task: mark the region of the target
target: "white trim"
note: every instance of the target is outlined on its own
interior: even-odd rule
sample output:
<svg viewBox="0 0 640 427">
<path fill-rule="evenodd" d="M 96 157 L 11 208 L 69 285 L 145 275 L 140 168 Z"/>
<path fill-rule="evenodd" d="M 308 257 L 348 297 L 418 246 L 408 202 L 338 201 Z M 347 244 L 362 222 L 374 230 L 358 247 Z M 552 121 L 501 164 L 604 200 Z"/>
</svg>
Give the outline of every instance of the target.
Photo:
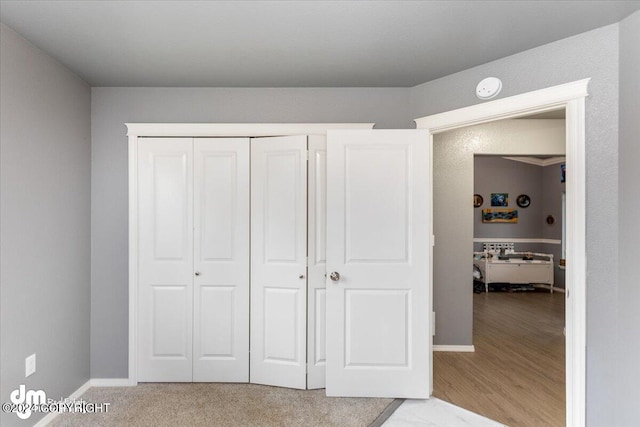
<svg viewBox="0 0 640 427">
<path fill-rule="evenodd" d="M 551 285 L 547 284 L 540 283 L 540 284 L 537 283 L 532 285 L 536 288 L 548 289 L 551 289 Z M 565 293 L 565 289 L 564 288 L 560 288 L 554 285 L 553 288 L 553 292 Z"/>
<path fill-rule="evenodd" d="M 131 385 L 128 378 L 95 378 L 91 380 L 91 387 L 126 387 Z"/>
<path fill-rule="evenodd" d="M 499 120 L 518 117 L 562 108 L 566 106 L 569 101 L 579 98 L 583 98 L 588 95 L 587 88 L 590 78 L 573 82 L 496 100 L 425 117 L 414 119 L 418 129 L 430 129 L 431 133 L 435 134 L 458 128 Z"/>
<path fill-rule="evenodd" d="M 473 238 L 473 243 L 539 243 L 546 244 L 561 245 L 562 241 L 559 239 L 535 238 L 492 238 L 490 237 L 484 238 Z"/>
<path fill-rule="evenodd" d="M 247 137 L 261 137 L 291 135 L 309 135 L 313 134 L 326 135 L 328 129 L 371 129 L 376 123 L 265 123 L 126 123 L 128 131 L 127 136 L 162 137 L 232 137 L 236 136 Z"/>
<path fill-rule="evenodd" d="M 129 188 L 129 314 L 128 385 L 133 386 L 137 385 L 137 334 L 138 294 L 137 290 L 138 268 L 138 202 L 137 163 L 138 137 L 261 137 L 285 135 L 326 135 L 327 130 L 358 129 L 372 129 L 376 123 L 302 123 L 298 124 L 256 123 L 220 124 L 212 123 L 126 123 L 128 139 L 129 174 L 128 178 Z"/>
<path fill-rule="evenodd" d="M 475 352 L 475 348 L 474 345 L 433 345 L 433 351 L 444 352 Z"/>
<path fill-rule="evenodd" d="M 537 157 L 531 157 L 509 156 L 503 156 L 503 159 L 505 159 L 524 163 L 544 167 L 562 163 L 566 162 L 566 157 L 562 156 L 555 157 L 551 157 L 546 159 L 542 159 Z"/>
<path fill-rule="evenodd" d="M 587 282 L 586 267 L 586 188 L 585 132 L 585 97 L 569 101 L 566 106 L 567 148 L 567 162 L 570 166 L 566 173 L 566 217 L 572 219 L 566 223 L 566 258 L 569 262 L 566 268 L 566 332 L 567 343 L 566 348 L 566 404 L 567 427 L 584 426 L 586 422 L 586 286 Z"/>
<path fill-rule="evenodd" d="M 137 177 L 138 173 L 137 168 L 137 143 L 138 137 L 134 135 L 128 136 L 129 148 L 129 175 L 128 179 L 129 183 L 129 326 L 128 373 L 129 385 L 137 385 L 137 327 L 138 320 L 137 316 L 138 302 L 137 293 L 138 295 L 138 237 L 138 186 Z"/>
<path fill-rule="evenodd" d="M 585 397 L 586 371 L 586 226 L 585 99 L 590 78 L 569 83 L 425 117 L 416 119 L 417 128 L 428 129 L 433 145 L 433 135 L 439 133 L 468 126 L 562 108 L 566 108 L 566 159 L 570 166 L 567 170 L 566 188 L 567 200 L 567 217 L 572 219 L 567 223 L 567 257 L 570 261 L 566 269 L 566 419 L 566 426 L 571 427 L 581 427 L 585 425 L 586 403 Z M 430 282 L 430 291 L 432 296 L 433 289 Z"/>
<path fill-rule="evenodd" d="M 68 400 L 75 400 L 82 396 L 92 385 L 92 380 L 89 380 L 68 396 Z M 37 422 L 33 427 L 44 427 L 50 424 L 60 413 L 58 412 L 51 412 Z"/>
</svg>

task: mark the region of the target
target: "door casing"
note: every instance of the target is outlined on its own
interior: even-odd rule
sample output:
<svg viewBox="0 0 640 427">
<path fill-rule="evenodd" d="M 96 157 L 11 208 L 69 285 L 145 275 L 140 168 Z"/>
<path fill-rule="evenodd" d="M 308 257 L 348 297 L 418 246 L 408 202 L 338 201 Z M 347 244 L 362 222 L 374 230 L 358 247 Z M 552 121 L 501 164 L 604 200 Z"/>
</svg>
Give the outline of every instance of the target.
<svg viewBox="0 0 640 427">
<path fill-rule="evenodd" d="M 566 228 L 567 257 L 570 261 L 566 267 L 566 355 L 566 425 L 570 427 L 584 426 L 586 422 L 586 247 L 586 197 L 585 128 L 585 99 L 588 95 L 588 85 L 591 78 L 580 80 L 450 111 L 415 119 L 417 129 L 427 129 L 430 135 L 431 152 L 433 153 L 433 135 L 452 130 L 494 121 L 513 118 L 565 108 L 566 112 L 566 162 L 572 166 L 567 171 L 566 185 L 567 217 L 571 219 Z M 431 376 L 433 379 L 433 367 L 431 367 Z"/>
</svg>

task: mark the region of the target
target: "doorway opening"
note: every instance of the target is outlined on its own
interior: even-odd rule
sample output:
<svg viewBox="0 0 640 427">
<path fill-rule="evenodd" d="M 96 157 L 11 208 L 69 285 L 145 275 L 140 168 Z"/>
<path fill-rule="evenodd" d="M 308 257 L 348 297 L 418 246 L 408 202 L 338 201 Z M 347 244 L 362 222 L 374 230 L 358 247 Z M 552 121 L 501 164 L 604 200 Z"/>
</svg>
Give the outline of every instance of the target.
<svg viewBox="0 0 640 427">
<path fill-rule="evenodd" d="M 511 119 L 563 109 L 566 113 L 564 132 L 566 136 L 566 163 L 572 166 L 566 170 L 566 217 L 572 219 L 566 223 L 566 258 L 570 261 L 566 265 L 566 317 L 565 379 L 566 389 L 566 426 L 583 425 L 585 410 L 585 346 L 586 310 L 585 193 L 584 105 L 589 79 L 579 81 L 422 118 L 416 120 L 418 128 L 430 130 L 433 151 L 437 149 L 434 141 L 438 135 L 454 130 L 465 131 L 471 126 L 482 124 L 490 125 L 504 119 Z M 469 314 L 447 312 L 438 307 L 438 286 L 450 286 L 449 292 L 441 293 L 451 300 L 469 295 L 470 280 L 465 279 L 464 286 L 459 292 L 453 289 L 454 280 L 439 280 L 437 272 L 440 266 L 447 265 L 457 259 L 459 263 L 453 271 L 460 271 L 468 278 L 468 269 L 459 267 L 468 264 L 466 255 L 472 253 L 472 221 L 455 220 L 463 216 L 460 206 L 466 203 L 471 209 L 471 190 L 462 204 L 450 206 L 434 203 L 437 207 L 434 211 L 434 224 L 438 224 L 438 217 L 444 215 L 459 230 L 467 228 L 467 244 L 462 254 L 453 252 L 456 236 L 444 235 L 435 228 L 436 246 L 434 252 L 434 308 L 436 313 L 435 336 L 435 345 L 445 345 L 449 351 L 459 345 L 462 351 L 471 351 L 473 319 L 469 309 Z M 438 163 L 434 154 L 434 194 L 437 190 L 438 172 L 457 163 L 454 155 L 446 156 L 443 162 Z M 463 149 L 470 158 L 471 166 L 466 170 L 473 171 L 473 145 L 483 144 L 481 140 L 469 138 Z M 466 178 L 450 174 L 446 185 L 452 188 Z M 469 326 L 457 329 L 458 335 L 451 335 L 443 342 L 442 337 L 460 324 Z M 464 381 L 474 381 L 475 372 L 461 379 L 457 387 L 466 387 Z M 538 144 L 544 145 L 547 140 L 541 139 Z M 454 320 L 449 322 L 446 316 L 453 316 Z M 522 155 L 539 153 L 516 152 Z M 537 410 L 545 410 L 533 403 Z M 498 407 L 505 402 L 494 402 Z M 500 154 L 511 153 L 505 149 Z M 545 154 L 557 154 L 554 150 Z M 516 402 L 521 406 L 528 406 L 521 402 Z"/>
<path fill-rule="evenodd" d="M 497 121 L 442 133 L 434 137 L 434 206 L 466 203 L 458 208 L 457 220 L 452 223 L 446 215 L 437 216 L 434 223 L 434 234 L 451 236 L 450 252 L 442 253 L 436 246 L 435 253 L 439 260 L 434 266 L 435 311 L 451 311 L 471 317 L 471 330 L 474 353 L 438 352 L 434 353 L 434 396 L 508 425 L 565 425 L 564 346 L 564 294 L 564 272 L 559 265 L 561 254 L 561 204 L 564 185 L 561 181 L 561 165 L 566 163 L 564 109 L 543 115 Z M 461 267 L 454 273 L 455 263 L 462 267 L 465 254 L 470 250 L 472 260 L 466 273 Z M 450 338 L 446 334 L 466 332 L 458 326 L 443 331 L 443 336 L 437 337 L 440 343 Z M 467 292 L 454 299 L 445 296 L 454 287 Z M 442 158 L 452 158 L 451 165 L 442 170 Z M 455 184 L 445 185 L 448 176 L 460 177 Z M 463 222 L 471 222 L 471 230 L 461 226 Z M 467 277 L 472 270 L 475 277 Z M 531 402 L 523 406 L 517 402 Z M 495 405 L 496 399 L 504 403 Z"/>
</svg>

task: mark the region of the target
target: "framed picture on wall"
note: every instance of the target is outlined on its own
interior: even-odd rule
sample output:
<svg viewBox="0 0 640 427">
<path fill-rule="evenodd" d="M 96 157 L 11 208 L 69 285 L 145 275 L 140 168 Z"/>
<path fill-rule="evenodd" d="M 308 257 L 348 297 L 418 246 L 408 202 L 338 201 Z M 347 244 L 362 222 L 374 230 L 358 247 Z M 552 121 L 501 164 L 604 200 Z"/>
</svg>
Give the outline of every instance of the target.
<svg viewBox="0 0 640 427">
<path fill-rule="evenodd" d="M 505 207 L 508 206 L 508 193 L 491 193 L 491 206 L 501 207 Z"/>
<path fill-rule="evenodd" d="M 518 223 L 518 211 L 514 209 L 482 209 L 482 223 Z"/>
<path fill-rule="evenodd" d="M 566 175 L 566 163 L 562 163 L 561 165 L 560 163 L 561 175 L 561 183 L 565 183 Z"/>
</svg>

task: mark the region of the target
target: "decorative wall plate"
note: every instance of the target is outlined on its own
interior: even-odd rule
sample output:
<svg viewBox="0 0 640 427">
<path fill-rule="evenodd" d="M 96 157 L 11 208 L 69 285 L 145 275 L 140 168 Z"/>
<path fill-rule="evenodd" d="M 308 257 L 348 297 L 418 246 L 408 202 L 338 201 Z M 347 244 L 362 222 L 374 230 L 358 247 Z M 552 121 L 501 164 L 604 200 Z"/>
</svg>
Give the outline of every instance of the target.
<svg viewBox="0 0 640 427">
<path fill-rule="evenodd" d="M 526 208 L 530 206 L 531 200 L 529 196 L 525 194 L 520 194 L 516 199 L 517 205 L 522 208 Z"/>
<path fill-rule="evenodd" d="M 474 194 L 473 202 L 474 208 L 477 208 L 483 205 L 483 198 L 482 196 L 478 194 Z"/>
</svg>

